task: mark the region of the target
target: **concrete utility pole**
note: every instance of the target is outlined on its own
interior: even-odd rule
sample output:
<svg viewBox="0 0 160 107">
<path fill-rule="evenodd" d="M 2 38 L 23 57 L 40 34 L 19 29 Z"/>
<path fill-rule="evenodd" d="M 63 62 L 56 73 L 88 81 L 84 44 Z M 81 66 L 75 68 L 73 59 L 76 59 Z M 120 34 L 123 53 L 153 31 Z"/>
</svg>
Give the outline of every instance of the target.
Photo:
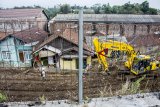
<svg viewBox="0 0 160 107">
<path fill-rule="evenodd" d="M 79 103 L 80 105 L 83 101 L 83 81 L 82 77 L 83 73 L 83 9 L 80 9 L 79 14 L 79 82 L 78 80 L 79 84 L 79 97 L 78 95 L 79 99 Z"/>
</svg>

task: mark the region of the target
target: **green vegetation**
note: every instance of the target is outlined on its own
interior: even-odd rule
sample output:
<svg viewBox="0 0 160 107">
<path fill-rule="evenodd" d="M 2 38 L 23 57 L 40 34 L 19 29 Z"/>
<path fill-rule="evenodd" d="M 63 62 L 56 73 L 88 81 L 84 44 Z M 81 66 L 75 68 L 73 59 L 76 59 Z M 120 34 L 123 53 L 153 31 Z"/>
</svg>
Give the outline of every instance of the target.
<svg viewBox="0 0 160 107">
<path fill-rule="evenodd" d="M 4 93 L 0 91 L 0 103 L 5 102 L 7 99 L 6 93 L 5 95 Z"/>
<path fill-rule="evenodd" d="M 122 88 L 117 90 L 118 91 L 113 91 L 112 88 L 111 84 L 109 87 L 104 87 L 103 89 L 99 90 L 100 94 L 100 97 L 103 97 L 101 98 L 109 96 L 118 95 L 118 96 L 121 95 L 126 95 L 140 93 L 143 91 L 144 91 L 146 90 L 141 90 L 140 88 L 141 84 L 141 80 L 142 82 L 144 80 L 146 76 L 145 75 L 143 76 L 135 81 L 135 82 L 126 81 L 126 83 L 124 84 L 122 84 Z"/>
<path fill-rule="evenodd" d="M 46 98 L 44 95 L 43 93 L 43 95 L 39 97 L 39 99 L 41 103 L 41 104 L 45 104 L 47 99 Z"/>
<path fill-rule="evenodd" d="M 140 89 L 140 85 L 142 84 L 140 84 L 142 80 L 145 80 L 143 79 L 147 76 L 144 76 L 140 78 L 136 81 L 132 83 L 131 84 L 131 85 L 129 89 L 129 91 L 131 94 L 140 93 L 143 91 L 141 90 Z"/>
<path fill-rule="evenodd" d="M 94 10 L 96 14 L 106 13 L 107 14 L 157 14 L 157 9 L 151 8 L 149 6 L 149 2 L 145 1 L 141 4 L 136 3 L 132 4 L 130 2 L 123 4 L 125 5 L 119 6 L 114 5 L 116 6 L 110 6 L 109 2 L 106 6 L 106 4 L 100 5 L 102 4 L 96 4 L 91 7 L 91 9 L 92 9 Z"/>
<path fill-rule="evenodd" d="M 145 79 L 146 76 L 144 74 L 144 76 L 140 78 L 134 82 L 130 82 L 126 81 L 126 83 L 122 85 L 122 90 L 121 88 L 120 93 L 121 95 L 126 94 L 133 94 L 140 93 L 143 91 L 141 90 L 140 89 L 141 81 Z"/>
<path fill-rule="evenodd" d="M 150 8 L 149 6 L 149 2 L 148 1 L 144 1 L 144 2 L 140 4 L 138 3 L 131 4 L 130 2 L 123 4 L 125 5 L 119 6 L 118 5 L 110 6 L 109 2 L 108 4 L 96 4 L 90 7 L 85 6 L 83 7 L 84 9 L 84 14 L 148 14 L 157 15 L 159 12 L 160 11 L 154 8 Z M 71 6 L 67 4 L 63 4 L 65 5 L 54 6 L 54 8 L 49 8 L 44 10 L 48 11 L 48 15 L 51 19 L 52 18 L 58 13 L 61 14 L 65 14 L 72 13 L 77 14 L 79 9 L 82 7 L 76 5 L 72 6 Z"/>
<path fill-rule="evenodd" d="M 160 13 L 160 11 L 154 8 L 150 8 L 149 6 L 149 2 L 147 1 L 145 1 L 140 4 L 139 3 L 135 3 L 131 4 L 132 3 L 128 2 L 121 6 L 118 5 L 110 6 L 109 2 L 108 4 L 95 4 L 92 6 L 91 7 L 83 6 L 84 10 L 84 13 L 87 14 L 150 14 L 155 15 Z M 77 14 L 79 10 L 81 7 L 76 5 L 72 6 L 71 6 L 68 4 L 64 4 L 62 5 L 58 5 L 51 8 L 43 8 L 47 14 L 50 19 L 54 17 L 55 16 L 57 15 L 55 14 L 65 14 L 72 13 Z M 14 9 L 31 8 L 42 8 L 42 7 L 34 5 L 35 6 L 30 6 L 14 7 Z"/>
</svg>

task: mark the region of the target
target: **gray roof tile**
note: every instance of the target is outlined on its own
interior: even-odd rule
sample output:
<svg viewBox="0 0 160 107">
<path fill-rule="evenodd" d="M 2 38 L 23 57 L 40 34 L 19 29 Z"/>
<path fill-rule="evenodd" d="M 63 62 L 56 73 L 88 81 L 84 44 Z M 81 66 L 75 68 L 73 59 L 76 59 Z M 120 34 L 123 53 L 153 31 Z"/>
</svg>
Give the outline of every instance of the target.
<svg viewBox="0 0 160 107">
<path fill-rule="evenodd" d="M 113 22 L 116 23 L 160 23 L 160 15 L 142 15 L 126 14 L 84 14 L 84 22 L 98 22 L 113 23 Z M 52 19 L 52 20 L 57 21 L 77 21 L 78 19 L 78 14 L 58 14 L 57 16 Z"/>
</svg>

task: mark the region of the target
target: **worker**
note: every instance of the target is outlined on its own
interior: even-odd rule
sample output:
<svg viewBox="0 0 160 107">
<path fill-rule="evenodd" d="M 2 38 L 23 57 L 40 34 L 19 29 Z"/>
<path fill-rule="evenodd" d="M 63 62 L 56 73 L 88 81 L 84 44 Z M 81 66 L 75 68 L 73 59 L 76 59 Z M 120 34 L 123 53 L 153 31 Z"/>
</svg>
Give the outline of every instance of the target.
<svg viewBox="0 0 160 107">
<path fill-rule="evenodd" d="M 86 68 L 85 69 L 85 73 L 87 73 L 91 68 L 91 64 L 87 64 Z"/>
<path fill-rule="evenodd" d="M 41 67 L 41 74 L 42 80 L 45 80 L 45 76 L 46 76 L 45 72 L 45 68 L 43 67 Z"/>
</svg>

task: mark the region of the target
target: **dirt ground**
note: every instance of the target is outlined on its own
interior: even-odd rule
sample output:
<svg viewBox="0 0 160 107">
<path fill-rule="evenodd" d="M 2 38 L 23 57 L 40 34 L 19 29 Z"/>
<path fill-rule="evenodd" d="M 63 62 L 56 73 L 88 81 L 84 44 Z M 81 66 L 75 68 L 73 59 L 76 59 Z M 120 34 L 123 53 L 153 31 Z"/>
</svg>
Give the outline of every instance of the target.
<svg viewBox="0 0 160 107">
<path fill-rule="evenodd" d="M 17 101 L 37 101 L 39 97 L 40 97 L 44 95 L 47 100 L 60 100 L 67 99 L 76 101 L 78 99 L 77 95 L 78 95 L 78 76 L 76 72 L 74 71 L 61 73 L 57 72 L 58 73 L 52 72 L 46 72 L 46 76 L 44 81 L 42 78 L 39 72 L 32 69 L 26 70 L 13 70 L 1 69 L 0 72 L 0 90 L 4 92 L 5 92 L 8 97 L 8 102 Z M 109 94 L 106 95 L 110 96 L 115 95 L 116 92 L 122 88 L 122 84 L 124 84 L 129 76 L 120 75 L 116 74 L 117 75 L 111 75 L 102 73 L 94 72 L 90 72 L 83 75 L 83 80 L 84 87 L 83 85 L 84 90 L 83 91 L 84 95 L 84 99 L 88 98 L 92 98 L 101 97 L 102 95 L 103 90 Z M 143 90 L 143 92 L 149 92 L 160 91 L 160 79 L 159 75 L 157 76 L 149 75 L 150 77 L 149 78 L 145 78 L 141 83 L 141 90 Z M 133 80 L 134 81 L 139 78 L 138 77 Z"/>
</svg>

